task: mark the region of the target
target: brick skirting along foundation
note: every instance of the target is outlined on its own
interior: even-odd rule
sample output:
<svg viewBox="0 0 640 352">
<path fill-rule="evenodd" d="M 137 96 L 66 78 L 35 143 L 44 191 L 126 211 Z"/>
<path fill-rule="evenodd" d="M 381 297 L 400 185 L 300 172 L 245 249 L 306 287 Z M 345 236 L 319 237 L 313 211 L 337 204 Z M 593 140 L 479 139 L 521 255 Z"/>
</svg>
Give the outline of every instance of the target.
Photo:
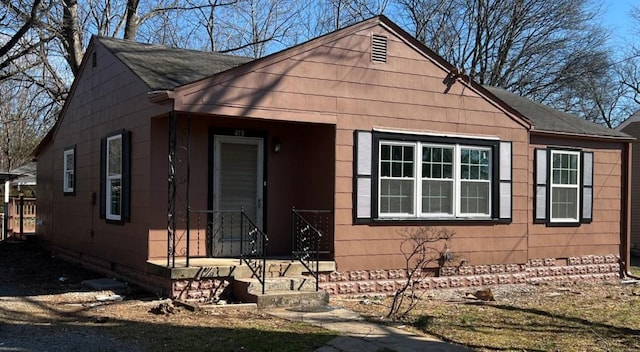
<svg viewBox="0 0 640 352">
<path fill-rule="evenodd" d="M 491 285 L 510 284 L 572 283 L 588 281 L 614 281 L 620 278 L 620 270 L 619 257 L 615 255 L 587 255 L 580 257 L 572 257 L 564 259 L 547 258 L 530 260 L 528 264 L 484 265 L 475 265 L 447 266 L 440 268 L 438 275 L 426 276 L 420 279 L 417 284 L 417 289 L 436 289 L 487 286 Z M 389 270 L 363 270 L 342 272 L 338 271 L 320 275 L 319 287 L 332 295 L 342 295 L 393 294 L 400 287 L 406 283 L 407 273 L 405 269 L 391 269 Z"/>
<path fill-rule="evenodd" d="M 620 279 L 620 270 L 619 257 L 615 255 L 586 255 L 581 257 L 572 257 L 564 259 L 547 258 L 530 260 L 527 264 L 474 265 L 446 266 L 425 275 L 417 284 L 417 288 L 422 290 L 486 286 L 506 284 L 575 283 L 579 282 L 614 281 Z M 231 294 L 231 277 L 203 277 L 176 279 L 155 275 L 110 262 L 104 259 L 59 248 L 51 248 L 54 254 L 62 259 L 79 264 L 88 269 L 114 277 L 119 277 L 157 294 L 174 299 L 200 303 L 216 301 Z M 391 295 L 406 282 L 407 272 L 403 269 L 382 269 L 378 270 L 335 271 L 328 273 L 321 273 L 319 287 L 332 295 L 357 295 L 378 294 Z"/>
</svg>

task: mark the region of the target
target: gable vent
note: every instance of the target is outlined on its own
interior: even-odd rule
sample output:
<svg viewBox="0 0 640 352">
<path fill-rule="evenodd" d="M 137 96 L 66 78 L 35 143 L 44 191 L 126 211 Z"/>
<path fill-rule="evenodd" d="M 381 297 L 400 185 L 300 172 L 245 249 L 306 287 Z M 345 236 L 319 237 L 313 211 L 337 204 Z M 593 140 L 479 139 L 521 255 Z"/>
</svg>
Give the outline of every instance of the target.
<svg viewBox="0 0 640 352">
<path fill-rule="evenodd" d="M 388 38 L 385 36 L 373 34 L 371 44 L 371 62 L 387 63 L 387 46 Z"/>
</svg>

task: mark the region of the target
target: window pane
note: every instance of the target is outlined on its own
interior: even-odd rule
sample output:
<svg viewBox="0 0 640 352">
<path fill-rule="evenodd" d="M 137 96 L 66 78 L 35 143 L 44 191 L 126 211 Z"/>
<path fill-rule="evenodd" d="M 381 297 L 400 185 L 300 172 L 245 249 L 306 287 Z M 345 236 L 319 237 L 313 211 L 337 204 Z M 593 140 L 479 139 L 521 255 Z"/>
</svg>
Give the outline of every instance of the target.
<svg viewBox="0 0 640 352">
<path fill-rule="evenodd" d="M 403 150 L 402 146 L 391 146 L 392 150 L 391 155 L 392 153 L 392 160 L 397 161 L 402 161 L 403 159 Z"/>
<path fill-rule="evenodd" d="M 568 179 L 568 183 L 573 185 L 577 185 L 578 183 L 577 175 L 577 171 L 573 170 L 569 170 L 571 171 L 568 171 L 569 176 Z"/>
<path fill-rule="evenodd" d="M 448 148 L 444 148 L 443 150 L 443 154 L 442 161 L 446 163 L 452 163 L 452 160 L 453 150 Z"/>
<path fill-rule="evenodd" d="M 382 145 L 381 148 L 381 160 L 390 160 L 390 151 L 391 147 L 388 145 Z"/>
<path fill-rule="evenodd" d="M 413 162 L 414 161 L 413 148 L 412 146 L 404 146 L 403 149 L 403 159 L 401 160 Z"/>
<path fill-rule="evenodd" d="M 469 151 L 470 152 L 468 149 L 463 149 L 461 152 L 461 163 L 466 164 L 468 164 L 470 161 Z"/>
<path fill-rule="evenodd" d="M 490 184 L 487 182 L 475 182 L 465 181 L 461 182 L 460 197 L 460 212 L 464 214 L 489 214 L 489 202 Z"/>
<path fill-rule="evenodd" d="M 551 208 L 552 218 L 559 219 L 578 219 L 578 212 L 577 199 L 578 193 L 576 188 L 552 187 L 552 201 Z"/>
<path fill-rule="evenodd" d="M 453 171 L 452 165 L 443 165 L 443 169 L 442 176 L 444 178 L 451 179 L 453 176 Z"/>
<path fill-rule="evenodd" d="M 403 177 L 412 178 L 414 177 L 413 168 L 413 163 L 404 163 L 404 167 L 403 168 L 404 172 L 403 173 Z"/>
<path fill-rule="evenodd" d="M 552 176 L 552 183 L 558 185 L 577 185 L 578 181 L 579 155 L 575 154 L 556 152 L 554 150 L 553 155 Z"/>
<path fill-rule="evenodd" d="M 116 138 L 108 140 L 108 146 L 107 144 L 108 152 L 108 176 L 121 175 L 121 165 L 122 147 L 121 138 Z"/>
<path fill-rule="evenodd" d="M 578 167 L 578 155 L 573 154 L 571 155 L 570 156 L 570 163 L 569 167 L 572 169 L 577 169 Z"/>
<path fill-rule="evenodd" d="M 73 153 L 67 153 L 69 154 L 65 154 L 66 158 L 66 169 L 69 170 L 73 170 L 74 166 L 74 157 Z"/>
<path fill-rule="evenodd" d="M 489 180 L 490 178 L 489 171 L 489 167 L 487 166 L 480 166 L 480 170 L 479 179 L 484 180 Z"/>
<path fill-rule="evenodd" d="M 452 178 L 452 173 L 453 165 L 451 161 L 452 157 L 452 149 L 445 147 L 423 147 L 423 168 L 422 178 L 434 178 L 432 179 Z M 429 156 L 425 158 L 425 154 Z"/>
<path fill-rule="evenodd" d="M 392 171 L 391 176 L 394 177 L 402 177 L 402 164 L 398 162 L 394 162 L 391 167 Z"/>
<path fill-rule="evenodd" d="M 440 148 L 433 148 L 431 149 L 433 153 L 432 161 L 437 162 L 441 162 L 442 160 L 442 149 Z"/>
<path fill-rule="evenodd" d="M 381 162 L 381 176 L 386 177 L 390 177 L 391 175 L 391 167 L 390 162 Z"/>
<path fill-rule="evenodd" d="M 422 183 L 422 213 L 438 213 L 453 214 L 453 181 L 442 181 L 424 180 Z"/>
<path fill-rule="evenodd" d="M 400 213 L 413 214 L 414 184 L 413 180 L 395 180 L 383 179 L 380 183 L 380 213 Z"/>
<path fill-rule="evenodd" d="M 432 148 L 428 147 L 424 147 L 423 150 L 422 160 L 426 162 L 427 162 L 431 161 L 432 157 L 431 159 Z"/>
<path fill-rule="evenodd" d="M 440 165 L 433 165 L 432 168 L 432 173 L 431 177 L 434 178 L 442 178 L 442 170 Z"/>
<path fill-rule="evenodd" d="M 430 178 L 432 177 L 431 168 L 430 164 L 424 163 L 423 162 L 422 169 L 422 177 L 425 178 Z"/>
<path fill-rule="evenodd" d="M 121 215 L 121 181 L 118 177 L 118 179 L 112 179 L 109 181 L 110 193 L 109 205 L 110 207 L 110 215 L 114 215 L 118 216 Z"/>
</svg>

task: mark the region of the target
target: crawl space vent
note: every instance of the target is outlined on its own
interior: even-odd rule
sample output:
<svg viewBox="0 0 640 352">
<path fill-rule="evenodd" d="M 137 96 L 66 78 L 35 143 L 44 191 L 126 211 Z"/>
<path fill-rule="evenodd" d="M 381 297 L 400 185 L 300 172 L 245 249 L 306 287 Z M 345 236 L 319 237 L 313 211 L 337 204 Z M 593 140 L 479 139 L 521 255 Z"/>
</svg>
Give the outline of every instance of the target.
<svg viewBox="0 0 640 352">
<path fill-rule="evenodd" d="M 371 62 L 386 63 L 387 61 L 387 42 L 388 40 L 386 36 L 379 35 L 373 34 L 371 44 Z"/>
</svg>

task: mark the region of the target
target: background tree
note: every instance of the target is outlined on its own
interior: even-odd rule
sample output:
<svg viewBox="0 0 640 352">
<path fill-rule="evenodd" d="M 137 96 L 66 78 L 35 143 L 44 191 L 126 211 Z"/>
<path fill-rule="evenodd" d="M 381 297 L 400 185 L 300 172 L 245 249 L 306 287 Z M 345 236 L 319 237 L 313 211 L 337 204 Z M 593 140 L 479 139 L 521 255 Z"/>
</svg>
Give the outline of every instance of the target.
<svg viewBox="0 0 640 352">
<path fill-rule="evenodd" d="M 611 50 L 608 46 L 605 31 L 595 19 L 602 10 L 595 1 L 583 0 L 398 0 L 402 17 L 405 24 L 419 40 L 464 71 L 481 84 L 501 87 L 518 94 L 609 126 L 613 125 L 611 109 L 605 106 L 614 98 L 601 96 L 599 87 L 613 81 Z"/>
</svg>

